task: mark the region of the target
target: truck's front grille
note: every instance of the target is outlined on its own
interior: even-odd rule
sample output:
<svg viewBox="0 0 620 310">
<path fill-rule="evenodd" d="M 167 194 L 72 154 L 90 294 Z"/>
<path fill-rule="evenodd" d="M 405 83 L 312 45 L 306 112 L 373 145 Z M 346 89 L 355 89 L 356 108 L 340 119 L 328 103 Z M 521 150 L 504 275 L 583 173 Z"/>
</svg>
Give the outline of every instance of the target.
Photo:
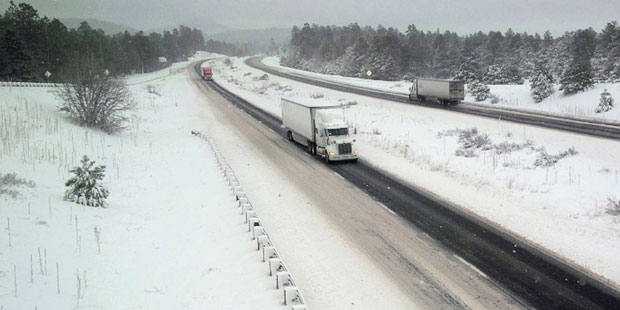
<svg viewBox="0 0 620 310">
<path fill-rule="evenodd" d="M 339 154 L 351 154 L 352 150 L 352 148 L 351 143 L 342 143 L 344 144 L 339 144 L 338 147 Z"/>
</svg>

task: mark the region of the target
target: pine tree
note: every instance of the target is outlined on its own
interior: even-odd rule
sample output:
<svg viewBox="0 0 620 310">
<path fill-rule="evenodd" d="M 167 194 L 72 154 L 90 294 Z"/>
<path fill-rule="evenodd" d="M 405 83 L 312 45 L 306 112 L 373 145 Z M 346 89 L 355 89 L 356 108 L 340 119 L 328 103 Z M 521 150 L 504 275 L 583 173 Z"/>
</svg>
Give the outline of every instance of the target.
<svg viewBox="0 0 620 310">
<path fill-rule="evenodd" d="M 8 29 L 0 39 L 0 55 L 3 55 L 0 58 L 0 78 L 4 79 L 21 80 L 27 80 L 33 77 L 34 73 L 30 64 L 32 62 L 32 58 L 25 46 L 24 42 L 17 37 L 14 31 Z"/>
<path fill-rule="evenodd" d="M 477 71 L 477 66 L 474 64 L 467 62 L 462 64 L 461 64 L 454 77 L 455 80 L 461 80 L 466 82 L 464 83 L 470 83 L 476 80 L 479 80 L 479 75 Z"/>
<path fill-rule="evenodd" d="M 79 166 L 69 171 L 70 173 L 75 174 L 64 185 L 70 187 L 65 193 L 64 199 L 80 204 L 95 207 L 104 207 L 107 205 L 105 200 L 109 195 L 109 191 L 101 184 L 98 182 L 102 181 L 105 175 L 105 165 L 94 167 L 95 161 L 91 161 L 85 154 L 81 161 L 81 167 Z"/>
<path fill-rule="evenodd" d="M 562 74 L 560 81 L 560 90 L 562 90 L 565 95 L 577 93 L 577 92 L 586 90 L 594 85 L 594 81 L 593 77 L 592 68 L 589 62 L 584 62 L 577 60 L 573 60 L 570 65 L 568 69 Z"/>
<path fill-rule="evenodd" d="M 469 93 L 473 95 L 476 101 L 483 101 L 490 97 L 491 93 L 490 94 L 490 89 L 487 84 L 481 83 L 480 81 L 476 80 L 475 80 L 468 85 L 468 89 Z"/>
<path fill-rule="evenodd" d="M 572 58 L 568 67 L 563 73 L 560 82 L 561 86 L 560 89 L 563 90 L 564 94 L 573 94 L 588 89 L 594 85 L 594 76 L 592 68 L 591 61 L 595 48 L 595 32 L 591 29 L 584 30 L 578 30 L 572 38 L 571 46 L 571 54 Z"/>
<path fill-rule="evenodd" d="M 533 97 L 536 103 L 540 103 L 540 102 L 554 93 L 554 82 L 553 77 L 544 60 L 540 59 L 536 64 L 534 76 L 530 82 L 530 86 Z"/>
<path fill-rule="evenodd" d="M 483 81 L 488 84 L 495 85 L 518 84 L 523 84 L 523 80 L 520 75 L 518 70 L 515 66 L 509 65 L 492 65 L 488 67 L 488 68 L 483 78 Z"/>
<path fill-rule="evenodd" d="M 606 88 L 603 93 L 601 93 L 600 101 L 595 111 L 597 113 L 605 112 L 610 111 L 613 107 L 613 103 L 614 101 L 610 93 L 609 93 Z"/>
<path fill-rule="evenodd" d="M 536 103 L 539 103 L 551 95 L 554 91 L 553 86 L 553 82 L 549 75 L 543 72 L 539 72 L 530 82 L 530 86 L 533 98 Z"/>
</svg>

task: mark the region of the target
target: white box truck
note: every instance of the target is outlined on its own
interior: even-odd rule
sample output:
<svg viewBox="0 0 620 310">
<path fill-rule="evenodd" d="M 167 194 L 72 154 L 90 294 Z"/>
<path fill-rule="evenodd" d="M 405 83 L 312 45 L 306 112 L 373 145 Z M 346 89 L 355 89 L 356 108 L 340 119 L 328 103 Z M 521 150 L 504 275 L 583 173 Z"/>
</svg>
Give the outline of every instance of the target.
<svg viewBox="0 0 620 310">
<path fill-rule="evenodd" d="M 357 161 L 358 157 L 358 151 L 353 138 L 349 134 L 349 129 L 344 120 L 342 112 L 343 105 L 337 102 L 330 101 L 322 98 L 318 99 L 294 97 L 281 98 L 282 118 L 282 122 L 286 129 L 286 134 L 288 139 L 298 143 L 307 147 L 310 153 L 323 157 L 327 163 L 334 161 Z"/>
<path fill-rule="evenodd" d="M 425 101 L 428 99 L 433 98 L 437 99 L 440 103 L 445 105 L 452 104 L 457 104 L 464 99 L 465 94 L 464 89 L 464 82 L 457 80 L 449 80 L 427 79 L 417 78 L 410 89 L 409 98 L 410 101 L 416 100 L 421 101 Z"/>
</svg>

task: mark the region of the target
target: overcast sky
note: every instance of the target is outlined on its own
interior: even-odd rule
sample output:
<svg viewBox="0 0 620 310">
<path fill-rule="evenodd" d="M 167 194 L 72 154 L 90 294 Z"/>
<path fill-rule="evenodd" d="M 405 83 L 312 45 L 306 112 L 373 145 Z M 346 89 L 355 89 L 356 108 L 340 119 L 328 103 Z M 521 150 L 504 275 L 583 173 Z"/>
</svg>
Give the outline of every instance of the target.
<svg viewBox="0 0 620 310">
<path fill-rule="evenodd" d="M 550 29 L 556 35 L 568 30 L 591 27 L 599 31 L 608 21 L 620 19 L 620 0 L 466 0 L 386 0 L 378 1 L 356 0 L 152 0 L 24 0 L 36 8 L 43 16 L 56 17 L 98 18 L 139 29 L 149 29 L 181 24 L 195 24 L 202 20 L 214 22 L 235 28 L 291 27 L 306 22 L 322 24 L 345 25 L 355 21 L 362 25 L 377 25 L 392 26 L 404 31 L 409 24 L 415 24 L 419 30 L 449 30 L 464 34 L 479 31 L 500 30 L 504 31 L 509 28 L 519 32 L 543 32 Z M 0 9 L 4 12 L 9 0 L 0 0 Z"/>
</svg>

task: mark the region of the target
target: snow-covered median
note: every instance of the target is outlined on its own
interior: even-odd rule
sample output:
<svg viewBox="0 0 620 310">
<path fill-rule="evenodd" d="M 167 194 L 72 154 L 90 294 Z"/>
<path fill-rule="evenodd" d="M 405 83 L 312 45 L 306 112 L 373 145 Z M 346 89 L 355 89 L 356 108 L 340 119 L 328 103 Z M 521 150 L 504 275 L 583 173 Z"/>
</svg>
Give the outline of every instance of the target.
<svg viewBox="0 0 620 310">
<path fill-rule="evenodd" d="M 559 89 L 559 85 L 554 85 L 555 92 L 538 104 L 534 101 L 528 80 L 523 85 L 489 85 L 491 93 L 496 98 L 490 98 L 478 103 L 470 93 L 466 94 L 465 102 L 472 104 L 490 106 L 524 111 L 539 112 L 562 116 L 616 122 L 620 122 L 620 107 L 605 113 L 596 113 L 596 109 L 599 103 L 601 93 L 607 90 L 613 98 L 620 100 L 620 83 L 601 83 L 588 90 L 572 95 L 564 95 Z M 316 73 L 281 66 L 278 57 L 267 57 L 263 59 L 263 63 L 276 69 L 291 73 L 328 81 L 387 92 L 397 93 L 405 95 L 409 93 L 410 81 L 390 81 L 372 80 Z"/>
<path fill-rule="evenodd" d="M 270 75 L 246 66 L 242 59 L 234 58 L 231 67 L 220 61 L 213 61 L 217 69 L 214 76 L 217 82 L 251 102 L 275 115 L 280 116 L 279 96 L 321 94 L 329 98 L 356 101 L 358 105 L 343 111 L 350 124 L 357 132 L 361 159 L 396 176 L 404 181 L 420 187 L 545 248 L 562 259 L 579 265 L 620 285 L 620 273 L 616 258 L 620 256 L 620 246 L 617 241 L 620 231 L 618 213 L 613 206 L 620 201 L 620 162 L 617 157 L 620 152 L 620 142 L 496 120 L 382 100 L 325 89 Z M 592 104 L 593 110 L 598 103 L 598 97 Z"/>
<path fill-rule="evenodd" d="M 73 125 L 58 111 L 56 98 L 45 88 L 0 88 L 0 174 L 16 173 L 16 178 L 0 178 L 4 192 L 0 194 L 0 308 L 11 309 L 59 308 L 134 309 L 138 308 L 155 309 L 203 308 L 218 309 L 282 309 L 281 293 L 274 289 L 274 280 L 266 276 L 268 270 L 247 231 L 233 197 L 225 183 L 207 143 L 189 134 L 192 128 L 201 126 L 202 120 L 193 112 L 200 103 L 195 94 L 195 86 L 187 80 L 186 63 L 145 76 L 129 77 L 128 83 L 139 108 L 133 113 L 130 128 L 115 137 Z M 107 167 L 104 183 L 110 191 L 107 208 L 94 208 L 63 201 L 64 183 L 69 177 L 68 170 L 78 164 L 83 154 Z"/>
</svg>

